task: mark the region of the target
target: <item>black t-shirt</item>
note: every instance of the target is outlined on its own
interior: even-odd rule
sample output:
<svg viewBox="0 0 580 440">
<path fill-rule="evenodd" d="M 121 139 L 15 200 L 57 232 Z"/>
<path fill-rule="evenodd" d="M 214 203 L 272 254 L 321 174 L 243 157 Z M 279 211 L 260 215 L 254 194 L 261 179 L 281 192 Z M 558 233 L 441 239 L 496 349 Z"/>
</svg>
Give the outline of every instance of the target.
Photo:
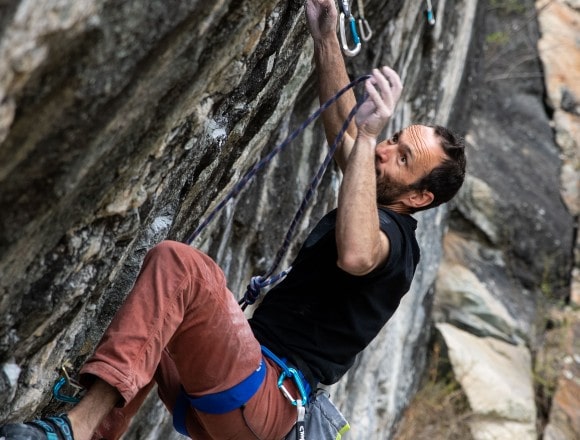
<svg viewBox="0 0 580 440">
<path fill-rule="evenodd" d="M 407 215 L 401 215 L 387 209 L 379 208 L 380 228 L 388 235 L 390 243 L 389 257 L 383 266 L 364 276 L 353 276 L 337 267 L 337 251 L 335 234 L 336 210 L 329 212 L 318 224 L 308 237 L 292 265 L 292 269 L 284 280 L 268 292 L 250 320 L 250 324 L 259 342 L 266 346 L 279 356 L 285 357 L 305 374 L 311 383 L 331 384 L 337 382 L 354 363 L 356 355 L 368 345 L 396 310 L 402 297 L 409 289 L 420 254 L 415 236 L 416 220 Z"/>
</svg>

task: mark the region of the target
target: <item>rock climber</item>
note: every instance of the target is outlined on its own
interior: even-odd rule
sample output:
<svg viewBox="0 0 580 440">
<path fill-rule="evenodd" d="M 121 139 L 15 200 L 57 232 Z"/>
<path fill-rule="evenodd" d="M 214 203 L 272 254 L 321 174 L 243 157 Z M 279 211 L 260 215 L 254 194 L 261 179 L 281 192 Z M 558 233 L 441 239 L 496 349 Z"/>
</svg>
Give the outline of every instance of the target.
<svg viewBox="0 0 580 440">
<path fill-rule="evenodd" d="M 448 202 L 461 186 L 465 172 L 465 157 L 462 139 L 440 126 L 412 125 L 394 133 L 387 141 L 377 140 L 393 113 L 403 87 L 396 71 L 386 67 L 375 69 L 365 84 L 366 97 L 334 156 L 343 174 L 337 208 L 323 217 L 304 242 L 287 277 L 267 294 L 248 321 L 227 287 L 223 272 L 211 258 L 188 245 L 164 240 L 148 252 L 135 285 L 78 376 L 88 389 L 81 401 L 64 414 L 24 423 L 11 423 L 0 428 L 0 437 L 9 440 L 36 439 L 62 440 L 119 439 L 155 383 L 158 387 L 158 395 L 174 417 L 177 429 L 195 439 L 283 439 L 297 422 L 297 408 L 306 403 L 307 415 L 318 384 L 334 384 L 348 371 L 357 356 L 373 339 L 395 311 L 403 295 L 408 291 L 421 253 L 415 237 L 416 221 L 410 214 Z M 306 17 L 313 41 L 320 99 L 323 103 L 349 82 L 336 33 L 337 11 L 333 0 L 306 0 Z M 356 100 L 351 91 L 322 115 L 327 139 L 331 144 Z"/>
</svg>

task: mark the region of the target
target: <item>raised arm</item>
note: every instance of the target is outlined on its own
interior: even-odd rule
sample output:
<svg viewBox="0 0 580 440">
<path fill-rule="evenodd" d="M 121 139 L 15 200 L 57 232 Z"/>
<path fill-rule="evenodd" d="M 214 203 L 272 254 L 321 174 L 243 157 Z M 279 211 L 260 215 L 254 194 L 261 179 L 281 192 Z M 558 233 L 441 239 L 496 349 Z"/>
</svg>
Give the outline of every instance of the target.
<svg viewBox="0 0 580 440">
<path fill-rule="evenodd" d="M 390 243 L 386 234 L 380 230 L 377 201 L 376 146 L 378 137 L 391 117 L 402 90 L 400 78 L 391 68 L 384 67 L 380 69 L 374 69 L 371 78 L 364 83 L 368 97 L 356 114 L 356 122 L 358 129 L 357 137 L 347 162 L 339 194 L 336 230 L 338 257 L 337 264 L 342 269 L 354 275 L 365 275 L 386 261 L 390 250 Z"/>
<path fill-rule="evenodd" d="M 350 82 L 344 62 L 336 32 L 337 20 L 337 12 L 334 0 L 307 0 L 306 7 L 306 13 L 309 27 L 314 43 L 314 56 L 318 77 L 318 83 L 319 97 L 321 104 L 333 97 L 336 93 Z M 353 91 L 349 91 L 339 99 L 340 100 L 323 113 L 323 122 L 327 139 L 331 146 L 351 110 L 356 104 L 356 99 Z M 345 136 L 335 155 L 335 160 L 344 173 L 348 157 L 357 134 L 356 124 L 351 123 Z"/>
</svg>

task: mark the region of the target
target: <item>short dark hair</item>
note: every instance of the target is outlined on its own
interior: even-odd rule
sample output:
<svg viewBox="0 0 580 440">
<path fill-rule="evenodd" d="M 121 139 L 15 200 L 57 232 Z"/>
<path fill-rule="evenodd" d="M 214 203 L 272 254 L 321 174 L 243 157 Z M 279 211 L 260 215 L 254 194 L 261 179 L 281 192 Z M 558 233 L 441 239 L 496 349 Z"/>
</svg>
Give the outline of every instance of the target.
<svg viewBox="0 0 580 440">
<path fill-rule="evenodd" d="M 440 164 L 431 170 L 432 171 L 411 185 L 411 189 L 429 191 L 434 194 L 434 199 L 429 205 L 414 209 L 413 212 L 419 211 L 435 207 L 452 199 L 456 194 L 463 183 L 465 177 L 466 167 L 465 144 L 463 139 L 451 130 L 439 125 L 428 125 L 433 128 L 440 141 L 446 156 Z"/>
</svg>

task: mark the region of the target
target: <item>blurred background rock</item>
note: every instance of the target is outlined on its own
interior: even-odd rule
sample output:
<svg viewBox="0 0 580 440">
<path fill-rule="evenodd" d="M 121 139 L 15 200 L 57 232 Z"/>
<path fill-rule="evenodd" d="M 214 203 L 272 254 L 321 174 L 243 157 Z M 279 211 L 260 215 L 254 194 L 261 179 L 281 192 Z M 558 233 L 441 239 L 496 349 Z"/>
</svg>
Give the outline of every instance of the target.
<svg viewBox="0 0 580 440">
<path fill-rule="evenodd" d="M 269 152 L 318 107 L 311 41 L 306 28 L 302 0 L 197 1 L 19 0 L 0 2 L 0 391 L 0 420 L 19 420 L 66 407 L 52 400 L 50 390 L 64 361 L 77 369 L 88 356 L 131 287 L 146 251 L 162 239 L 184 240 L 211 209 L 258 159 Z M 426 22 L 426 1 L 366 0 L 365 13 L 374 34 L 358 56 L 346 60 L 353 79 L 384 63 L 397 68 L 406 86 L 390 130 L 412 123 L 440 123 L 466 136 L 470 174 L 459 196 L 449 205 L 419 215 L 422 261 L 412 288 L 395 317 L 359 359 L 351 372 L 330 391 L 353 427 L 346 439 L 577 439 L 580 435 L 580 317 L 579 175 L 580 62 L 580 3 L 576 0 L 491 0 L 433 1 L 436 25 Z M 319 122 L 294 141 L 194 243 L 212 255 L 225 270 L 232 291 L 241 293 L 251 276 L 267 269 L 326 147 Z M 135 419 L 126 439 L 177 438 L 167 413 L 153 396 Z M 328 208 L 334 207 L 340 175 L 331 168 L 299 229 L 297 244 Z"/>
</svg>

